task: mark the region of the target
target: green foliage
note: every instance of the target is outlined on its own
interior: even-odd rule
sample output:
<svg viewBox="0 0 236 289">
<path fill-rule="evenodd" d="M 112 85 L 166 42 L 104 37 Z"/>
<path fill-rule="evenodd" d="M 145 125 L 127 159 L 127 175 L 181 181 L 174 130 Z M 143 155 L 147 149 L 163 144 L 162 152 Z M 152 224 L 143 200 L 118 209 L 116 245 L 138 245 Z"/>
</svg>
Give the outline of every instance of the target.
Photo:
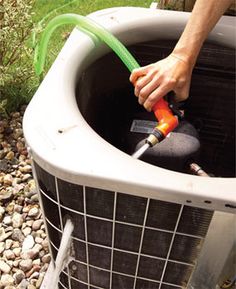
<svg viewBox="0 0 236 289">
<path fill-rule="evenodd" d="M 29 44 L 29 38 L 33 28 L 33 23 L 32 18 L 33 14 L 31 11 L 32 5 L 34 0 L 0 0 L 0 80 L 0 114 L 8 112 L 18 108 L 22 103 L 27 103 L 32 95 L 34 90 L 37 85 L 38 81 L 33 70 L 32 61 L 33 63 L 33 49 Z"/>
<path fill-rule="evenodd" d="M 50 19 L 61 13 L 76 13 L 85 15 L 94 11 L 110 7 L 121 6 L 136 6 L 147 7 L 151 4 L 152 0 L 59 0 L 55 1 L 49 0 L 0 0 L 0 116 L 17 109 L 21 104 L 26 103 L 30 100 L 40 82 L 33 69 L 34 48 L 39 38 L 42 31 Z M 49 55 L 47 68 L 49 68 L 60 50 L 73 27 L 68 26 L 60 28 L 53 34 L 51 44 L 49 44 Z"/>
</svg>

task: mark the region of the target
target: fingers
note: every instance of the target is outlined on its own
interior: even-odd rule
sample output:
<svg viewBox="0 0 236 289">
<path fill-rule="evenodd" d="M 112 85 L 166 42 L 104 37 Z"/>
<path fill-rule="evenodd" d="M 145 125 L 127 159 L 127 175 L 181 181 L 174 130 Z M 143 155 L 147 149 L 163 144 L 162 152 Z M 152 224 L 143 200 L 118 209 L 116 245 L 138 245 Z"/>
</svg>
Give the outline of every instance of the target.
<svg viewBox="0 0 236 289">
<path fill-rule="evenodd" d="M 154 80 L 154 81 L 157 80 L 158 76 L 158 72 L 157 70 L 153 71 L 154 70 L 148 70 L 145 75 L 140 76 L 137 80 L 135 84 L 135 91 L 134 91 L 136 96 L 140 96 L 139 95 L 142 89 L 146 87 L 150 82 Z"/>
<path fill-rule="evenodd" d="M 139 98 L 138 99 L 139 104 L 143 105 L 146 100 L 146 99 L 160 83 L 160 80 L 158 74 L 158 68 L 153 65 L 150 65 L 143 67 L 140 69 L 135 69 L 132 73 L 130 77 L 130 81 L 133 83 L 135 88 L 134 91 L 135 96 Z"/>
<path fill-rule="evenodd" d="M 148 111 L 151 111 L 153 107 L 158 101 L 172 90 L 169 86 L 166 85 L 162 85 L 155 89 L 146 99 L 143 104 L 144 108 Z"/>
<path fill-rule="evenodd" d="M 143 76 L 147 74 L 149 69 L 150 65 L 149 65 L 139 68 L 133 70 L 130 76 L 130 82 L 135 86 L 138 79 Z"/>
<path fill-rule="evenodd" d="M 151 111 L 156 102 L 158 101 L 164 96 L 175 88 L 176 80 L 172 78 L 165 77 L 165 78 L 161 75 L 153 73 L 149 73 L 151 74 L 146 76 L 141 79 L 141 80 L 137 82 L 135 90 L 136 92 L 135 94 L 138 98 L 138 102 L 145 107 L 146 110 Z"/>
<path fill-rule="evenodd" d="M 155 77 L 151 76 L 147 77 L 143 77 L 142 82 L 137 82 L 135 90 L 135 94 L 138 98 L 139 103 L 142 105 L 151 94 L 157 89 L 161 82 L 161 78 L 158 77 L 158 73 Z"/>
</svg>

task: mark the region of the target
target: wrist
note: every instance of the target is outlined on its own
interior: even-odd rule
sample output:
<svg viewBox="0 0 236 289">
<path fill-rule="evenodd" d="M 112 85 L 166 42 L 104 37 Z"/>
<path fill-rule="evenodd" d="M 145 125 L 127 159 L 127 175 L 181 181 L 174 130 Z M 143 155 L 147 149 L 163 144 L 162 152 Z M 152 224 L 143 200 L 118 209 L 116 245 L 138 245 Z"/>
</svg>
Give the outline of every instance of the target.
<svg viewBox="0 0 236 289">
<path fill-rule="evenodd" d="M 172 54 L 176 57 L 177 57 L 189 65 L 193 68 L 196 62 L 203 43 L 203 39 L 200 37 L 195 37 L 193 40 L 191 37 L 187 37 L 187 39 L 183 34 L 182 36 L 174 48 L 171 54 Z"/>
<path fill-rule="evenodd" d="M 191 54 L 187 52 L 178 50 L 179 49 L 174 49 L 171 54 L 171 56 L 176 58 L 177 59 L 178 59 L 184 63 L 192 68 L 193 68 L 196 62 L 198 53 L 194 54 L 191 53 Z"/>
</svg>

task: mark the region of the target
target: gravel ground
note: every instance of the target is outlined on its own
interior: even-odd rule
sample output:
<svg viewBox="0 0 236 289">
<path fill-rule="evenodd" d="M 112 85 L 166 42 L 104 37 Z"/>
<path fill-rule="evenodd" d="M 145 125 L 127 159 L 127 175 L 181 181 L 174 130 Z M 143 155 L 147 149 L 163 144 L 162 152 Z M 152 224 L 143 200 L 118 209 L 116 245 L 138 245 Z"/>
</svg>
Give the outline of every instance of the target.
<svg viewBox="0 0 236 289">
<path fill-rule="evenodd" d="M 22 127 L 22 120 L 25 108 L 23 106 L 19 112 L 15 112 L 11 114 L 9 119 L 0 119 L 0 289 L 31 289 L 40 288 L 44 276 L 50 262 L 50 255 L 48 249 L 48 242 L 46 238 L 45 228 L 40 210 L 37 191 L 35 187 L 35 183 L 32 177 L 31 160 L 26 150 Z"/>
</svg>

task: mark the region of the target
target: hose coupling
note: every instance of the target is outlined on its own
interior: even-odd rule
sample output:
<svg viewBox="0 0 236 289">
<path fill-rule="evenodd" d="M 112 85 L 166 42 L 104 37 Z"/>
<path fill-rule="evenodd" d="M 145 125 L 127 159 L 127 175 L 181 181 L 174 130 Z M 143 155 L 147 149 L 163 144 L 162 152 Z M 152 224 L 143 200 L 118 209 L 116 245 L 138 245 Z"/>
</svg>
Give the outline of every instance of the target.
<svg viewBox="0 0 236 289">
<path fill-rule="evenodd" d="M 152 147 L 163 140 L 164 138 L 164 136 L 162 132 L 156 128 L 154 128 L 154 130 L 152 132 L 147 138 L 145 142 L 149 144 L 150 147 Z"/>
</svg>

